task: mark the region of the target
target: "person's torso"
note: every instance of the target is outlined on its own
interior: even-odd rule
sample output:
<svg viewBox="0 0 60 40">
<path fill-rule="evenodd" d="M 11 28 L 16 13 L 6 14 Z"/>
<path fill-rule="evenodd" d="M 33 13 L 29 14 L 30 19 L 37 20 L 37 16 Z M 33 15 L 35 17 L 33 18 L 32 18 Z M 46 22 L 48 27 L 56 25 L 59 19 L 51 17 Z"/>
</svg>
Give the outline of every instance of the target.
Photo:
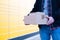
<svg viewBox="0 0 60 40">
<path fill-rule="evenodd" d="M 57 25 L 59 24 L 60 25 L 60 21 L 59 20 L 60 20 L 60 19 L 58 19 L 57 19 L 55 15 L 57 15 L 54 13 L 60 9 L 60 5 L 59 7 L 60 3 L 60 1 L 58 0 L 51 0 L 52 6 L 52 12 L 51 16 L 56 20 L 54 25 L 58 24 Z M 36 3 L 35 1 L 34 7 L 31 12 L 43 12 L 43 9 L 42 0 L 36 0 Z M 58 13 L 57 12 L 57 14 L 58 14 Z M 58 21 L 59 21 L 59 22 L 58 22 Z"/>
</svg>

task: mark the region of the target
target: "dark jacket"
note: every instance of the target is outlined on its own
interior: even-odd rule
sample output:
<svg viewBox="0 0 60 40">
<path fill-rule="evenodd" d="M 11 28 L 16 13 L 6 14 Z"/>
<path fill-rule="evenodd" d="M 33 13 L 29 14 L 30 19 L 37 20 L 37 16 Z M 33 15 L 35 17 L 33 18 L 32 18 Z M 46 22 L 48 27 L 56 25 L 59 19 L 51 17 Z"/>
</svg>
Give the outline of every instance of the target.
<svg viewBox="0 0 60 40">
<path fill-rule="evenodd" d="M 53 27 L 55 27 L 60 26 L 60 0 L 52 0 L 52 17 L 54 18 L 55 22 L 53 23 Z M 43 12 L 42 5 L 42 0 L 36 0 L 35 5 L 34 3 L 34 7 L 31 12 Z"/>
</svg>

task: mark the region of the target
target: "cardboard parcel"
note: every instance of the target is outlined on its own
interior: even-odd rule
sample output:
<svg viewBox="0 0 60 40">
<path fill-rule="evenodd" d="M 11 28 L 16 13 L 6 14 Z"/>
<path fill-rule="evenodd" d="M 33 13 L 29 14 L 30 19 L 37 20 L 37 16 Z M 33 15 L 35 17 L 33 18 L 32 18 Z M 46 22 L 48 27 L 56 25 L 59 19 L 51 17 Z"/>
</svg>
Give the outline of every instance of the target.
<svg viewBox="0 0 60 40">
<path fill-rule="evenodd" d="M 30 24 L 37 25 L 38 24 L 43 25 L 47 24 L 48 19 L 45 17 L 45 13 L 41 12 L 32 12 L 34 13 L 29 13 L 29 15 L 25 16 L 24 17 L 23 22 L 24 20 L 24 24 Z"/>
</svg>

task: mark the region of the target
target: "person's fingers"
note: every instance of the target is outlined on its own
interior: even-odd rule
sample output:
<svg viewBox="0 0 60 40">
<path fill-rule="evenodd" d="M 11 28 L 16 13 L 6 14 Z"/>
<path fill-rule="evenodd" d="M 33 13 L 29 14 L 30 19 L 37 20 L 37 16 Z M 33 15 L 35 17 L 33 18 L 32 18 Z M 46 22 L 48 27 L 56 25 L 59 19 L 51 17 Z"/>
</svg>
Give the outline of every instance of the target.
<svg viewBox="0 0 60 40">
<path fill-rule="evenodd" d="M 47 15 L 45 15 L 45 18 L 49 18 L 49 16 Z"/>
<path fill-rule="evenodd" d="M 53 17 L 49 17 L 49 19 L 47 25 L 49 25 L 53 23 L 54 22 L 54 18 Z"/>
</svg>

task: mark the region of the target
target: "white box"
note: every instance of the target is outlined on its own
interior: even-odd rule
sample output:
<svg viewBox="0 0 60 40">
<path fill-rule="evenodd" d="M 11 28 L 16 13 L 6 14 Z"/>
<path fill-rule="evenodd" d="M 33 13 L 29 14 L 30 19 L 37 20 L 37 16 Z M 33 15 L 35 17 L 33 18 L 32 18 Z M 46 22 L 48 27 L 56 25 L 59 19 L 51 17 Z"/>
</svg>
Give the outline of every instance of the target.
<svg viewBox="0 0 60 40">
<path fill-rule="evenodd" d="M 30 13 L 29 16 L 24 16 L 24 24 L 30 24 L 37 25 L 38 24 L 43 25 L 47 24 L 48 19 L 45 17 L 45 13 L 41 12 L 33 12 L 35 13 Z"/>
</svg>

